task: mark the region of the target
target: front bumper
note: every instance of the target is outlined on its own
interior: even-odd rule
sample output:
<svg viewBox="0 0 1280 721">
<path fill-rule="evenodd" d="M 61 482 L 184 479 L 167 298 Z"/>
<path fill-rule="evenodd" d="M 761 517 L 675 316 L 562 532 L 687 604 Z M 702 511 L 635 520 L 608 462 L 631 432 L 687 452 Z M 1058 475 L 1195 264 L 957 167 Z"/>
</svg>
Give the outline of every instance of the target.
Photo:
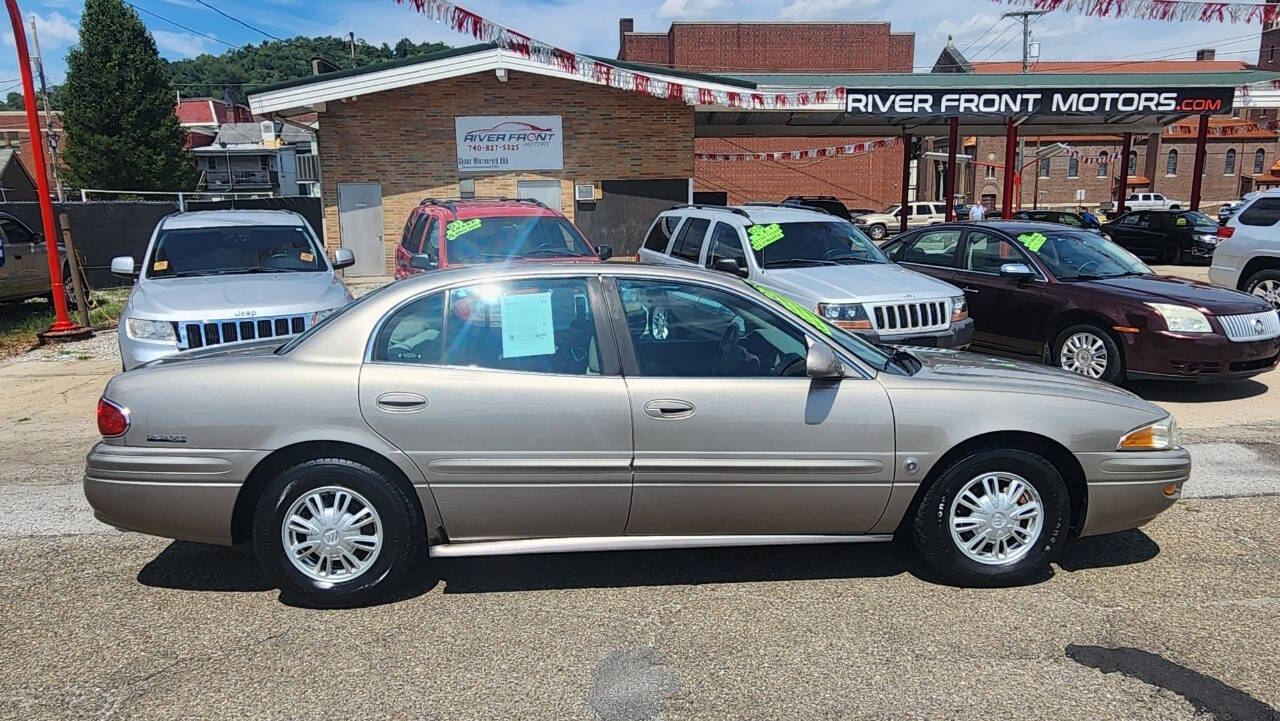
<svg viewBox="0 0 1280 721">
<path fill-rule="evenodd" d="M 1211 260 L 1216 250 L 1217 245 L 1216 242 L 1205 242 L 1197 240 L 1192 242 L 1188 250 L 1188 254 L 1192 257 Z"/>
<path fill-rule="evenodd" d="M 896 345 L 908 345 L 949 349 L 965 349 L 972 343 L 974 323 L 972 318 L 967 318 L 961 321 L 953 323 L 945 330 L 919 334 L 911 334 L 884 336 L 872 331 L 858 331 L 859 335 L 875 343 L 880 343 Z"/>
<path fill-rule="evenodd" d="M 1182 485 L 1190 478 L 1191 458 L 1187 450 L 1180 448 L 1166 451 L 1121 451 L 1098 453 L 1077 453 L 1076 457 L 1083 469 L 1087 484 L 1087 507 L 1080 536 L 1104 534 L 1139 527 L 1173 505 L 1181 495 Z M 1177 486 L 1174 494 L 1165 494 L 1165 488 L 1170 485 Z"/>
<path fill-rule="evenodd" d="M 130 370 L 154 360 L 178 353 L 179 351 L 176 341 L 151 341 L 134 339 L 127 334 L 124 323 L 121 323 L 118 333 L 119 348 L 124 370 Z"/>
<path fill-rule="evenodd" d="M 1219 333 L 1195 334 L 1178 334 L 1165 331 L 1145 331 L 1140 333 L 1124 334 L 1127 377 L 1136 380 L 1191 380 L 1207 382 L 1236 380 L 1246 378 L 1272 370 L 1280 359 L 1280 338 L 1246 342 L 1234 342 Z"/>
</svg>

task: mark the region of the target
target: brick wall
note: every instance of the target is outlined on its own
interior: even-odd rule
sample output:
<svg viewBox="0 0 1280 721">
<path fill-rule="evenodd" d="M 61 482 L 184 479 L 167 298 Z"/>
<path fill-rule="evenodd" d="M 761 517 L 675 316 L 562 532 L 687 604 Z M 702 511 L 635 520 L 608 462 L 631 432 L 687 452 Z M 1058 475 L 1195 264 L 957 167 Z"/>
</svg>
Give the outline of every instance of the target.
<svg viewBox="0 0 1280 721">
<path fill-rule="evenodd" d="M 406 216 L 422 197 L 457 197 L 459 177 L 475 178 L 477 195 L 514 195 L 518 179 L 560 180 L 562 206 L 567 216 L 573 217 L 573 186 L 575 182 L 680 178 L 693 176 L 693 109 L 686 105 L 588 84 L 513 72 L 504 84 L 491 74 L 478 74 L 364 96 L 353 102 L 331 102 L 320 116 L 319 136 L 325 243 L 331 249 L 341 244 L 337 202 L 337 184 L 349 182 L 380 182 L 388 273 Z M 561 115 L 564 134 L 564 170 L 526 173 L 458 173 L 454 115 Z"/>
<path fill-rule="evenodd" d="M 838 198 L 848 206 L 881 209 L 899 201 L 900 195 L 902 148 L 890 147 L 855 156 L 845 156 L 797 161 L 755 161 L 735 162 L 697 161 L 695 167 L 695 191 L 725 191 L 731 204 L 753 201 L 779 201 L 791 195 L 830 195 Z M 866 139 L 853 137 L 789 138 L 696 139 L 695 144 L 699 153 L 726 153 L 767 152 L 804 148 L 838 146 Z"/>
</svg>

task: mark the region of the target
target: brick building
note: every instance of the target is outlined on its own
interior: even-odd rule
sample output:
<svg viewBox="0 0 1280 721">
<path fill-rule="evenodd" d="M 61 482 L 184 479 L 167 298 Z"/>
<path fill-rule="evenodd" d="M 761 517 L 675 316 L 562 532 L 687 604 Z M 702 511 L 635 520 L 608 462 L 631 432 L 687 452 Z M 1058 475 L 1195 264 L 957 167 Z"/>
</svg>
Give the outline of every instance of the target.
<svg viewBox="0 0 1280 721">
<path fill-rule="evenodd" d="M 889 22 L 673 22 L 666 32 L 635 32 L 633 19 L 625 18 L 619 22 L 619 60 L 644 63 L 688 71 L 729 75 L 757 73 L 911 73 L 914 54 L 914 33 L 893 32 Z M 899 200 L 902 150 L 889 148 L 854 157 L 837 157 L 803 160 L 733 162 L 695 161 L 695 191 L 724 194 L 726 202 L 776 201 L 790 195 L 831 195 L 854 207 L 882 208 Z M 777 138 L 695 139 L 697 153 L 719 154 L 791 150 L 844 145 L 864 138 L 787 137 Z"/>
</svg>

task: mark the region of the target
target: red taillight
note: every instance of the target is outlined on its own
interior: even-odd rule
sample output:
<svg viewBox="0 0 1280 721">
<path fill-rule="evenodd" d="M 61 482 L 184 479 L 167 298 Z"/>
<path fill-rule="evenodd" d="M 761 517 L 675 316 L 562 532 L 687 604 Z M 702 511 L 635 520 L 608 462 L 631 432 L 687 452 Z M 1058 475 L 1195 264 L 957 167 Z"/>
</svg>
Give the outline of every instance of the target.
<svg viewBox="0 0 1280 721">
<path fill-rule="evenodd" d="M 1234 227 L 1228 226 L 1220 226 L 1217 230 L 1217 236 L 1221 238 L 1229 238 L 1233 235 L 1234 231 Z"/>
<path fill-rule="evenodd" d="M 97 423 L 100 434 L 105 437 L 113 437 L 122 435 L 128 430 L 130 423 L 127 410 L 104 398 L 100 398 L 97 408 Z"/>
</svg>

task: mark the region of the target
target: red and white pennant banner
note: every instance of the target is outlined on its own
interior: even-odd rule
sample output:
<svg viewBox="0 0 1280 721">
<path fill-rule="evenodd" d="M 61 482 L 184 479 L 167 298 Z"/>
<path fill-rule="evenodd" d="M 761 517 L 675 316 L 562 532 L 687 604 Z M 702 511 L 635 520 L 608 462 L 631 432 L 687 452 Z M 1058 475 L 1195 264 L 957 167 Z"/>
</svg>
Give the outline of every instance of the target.
<svg viewBox="0 0 1280 721">
<path fill-rule="evenodd" d="M 991 0 L 998 4 L 1009 5 L 1037 10 L 1070 12 L 1082 15 L 1106 18 L 1126 18 L 1174 22 L 1256 23 L 1264 25 L 1280 18 L 1280 5 L 1260 2 L 1208 2 L 1200 0 Z"/>
<path fill-rule="evenodd" d="M 659 98 L 678 100 L 690 105 L 709 105 L 753 109 L 774 109 L 838 103 L 843 106 L 844 88 L 825 88 L 803 89 L 781 93 L 763 93 L 744 88 L 737 90 L 693 79 L 668 81 L 647 73 L 628 69 L 587 56 L 558 48 L 489 20 L 446 0 L 396 0 L 410 5 L 429 18 L 483 42 L 491 43 L 533 61 L 566 73 L 575 74 L 590 82 Z"/>
<path fill-rule="evenodd" d="M 862 155 L 878 149 L 892 147 L 900 142 L 898 138 L 888 138 L 843 145 L 802 150 L 781 151 L 754 153 L 697 153 L 694 158 L 699 161 L 722 162 L 805 160 L 841 156 L 853 156 Z"/>
<path fill-rule="evenodd" d="M 1275 132 L 1280 128 L 1280 121 L 1243 123 L 1217 127 L 1209 127 L 1206 135 L 1215 137 L 1230 136 L 1245 134 L 1252 132 L 1265 131 Z M 1197 134 L 1198 130 L 1194 125 L 1173 125 L 1164 128 L 1163 134 L 1167 136 L 1192 136 Z"/>
</svg>

